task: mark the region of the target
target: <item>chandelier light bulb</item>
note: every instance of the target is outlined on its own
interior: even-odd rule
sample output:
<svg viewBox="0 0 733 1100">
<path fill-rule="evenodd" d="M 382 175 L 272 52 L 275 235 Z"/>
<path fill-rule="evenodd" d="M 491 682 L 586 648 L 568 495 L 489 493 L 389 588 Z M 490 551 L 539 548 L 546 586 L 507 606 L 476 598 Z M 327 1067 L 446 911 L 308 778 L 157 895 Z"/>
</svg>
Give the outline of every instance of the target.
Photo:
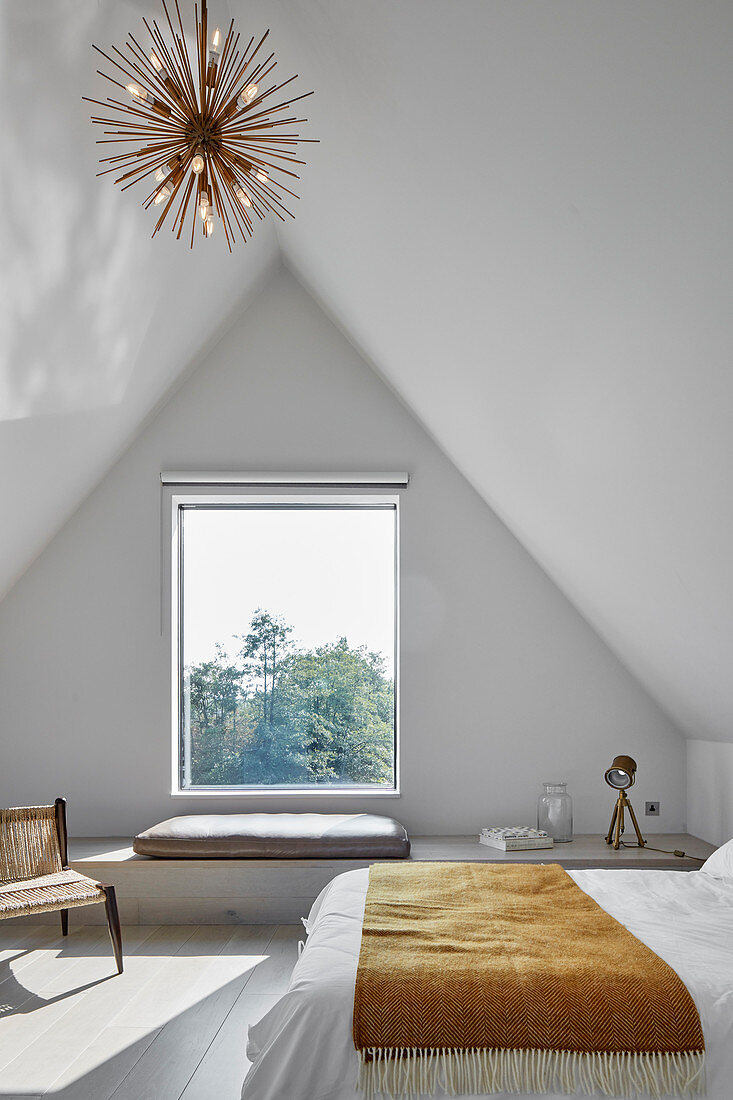
<svg viewBox="0 0 733 1100">
<path fill-rule="evenodd" d="M 240 94 L 239 101 L 242 107 L 247 107 L 255 98 L 258 92 L 258 83 L 252 83 L 245 87 Z"/>
<path fill-rule="evenodd" d="M 170 84 L 169 75 L 155 52 L 152 49 L 149 56 L 152 64 L 160 76 L 162 80 L 168 84 Z"/>
<path fill-rule="evenodd" d="M 218 26 L 213 34 L 208 56 L 209 62 L 206 77 L 206 85 L 213 88 L 216 82 L 216 77 L 220 55 L 220 41 L 221 37 L 220 30 Z"/>
<path fill-rule="evenodd" d="M 200 174 L 203 170 L 205 165 L 204 158 L 200 154 L 196 154 L 193 158 L 191 164 L 191 168 L 194 174 Z"/>
<path fill-rule="evenodd" d="M 240 185 L 235 188 L 235 195 L 244 206 L 250 208 L 252 204 L 249 196 L 242 186 Z"/>
<path fill-rule="evenodd" d="M 266 171 L 259 169 L 255 173 L 256 179 L 263 183 L 269 182 L 269 177 Z"/>
<path fill-rule="evenodd" d="M 170 188 L 166 185 L 163 185 L 156 193 L 154 199 L 154 205 L 158 205 L 171 196 L 171 192 Z"/>
<path fill-rule="evenodd" d="M 214 218 L 212 214 L 209 214 L 205 220 L 205 233 L 207 237 L 213 236 L 214 228 Z"/>
<path fill-rule="evenodd" d="M 137 99 L 145 102 L 148 98 L 148 94 L 145 89 L 134 83 L 127 84 L 126 89 L 133 99 Z"/>
<path fill-rule="evenodd" d="M 208 192 L 202 191 L 199 202 L 201 219 L 205 221 L 209 213 L 210 202 Z"/>
<path fill-rule="evenodd" d="M 157 182 L 162 183 L 166 178 L 166 174 L 163 169 L 159 167 L 155 172 L 154 177 Z"/>
</svg>

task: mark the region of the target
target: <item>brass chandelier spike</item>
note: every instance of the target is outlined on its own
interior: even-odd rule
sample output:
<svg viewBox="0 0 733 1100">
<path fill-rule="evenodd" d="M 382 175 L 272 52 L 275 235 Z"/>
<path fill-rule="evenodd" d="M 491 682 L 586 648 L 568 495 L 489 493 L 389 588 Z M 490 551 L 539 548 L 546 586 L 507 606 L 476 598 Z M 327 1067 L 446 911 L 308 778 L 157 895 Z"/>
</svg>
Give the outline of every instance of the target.
<svg viewBox="0 0 733 1100">
<path fill-rule="evenodd" d="M 92 123 L 108 128 L 96 144 L 112 144 L 125 151 L 100 159 L 101 175 L 118 173 L 114 180 L 124 190 L 142 181 L 150 188 L 142 206 L 161 208 L 151 236 L 157 233 L 171 213 L 171 227 L 178 239 L 190 228 L 190 247 L 194 244 L 197 224 L 203 237 L 211 236 L 219 219 L 230 249 L 239 236 L 245 242 L 253 235 L 254 217 L 264 219 L 268 210 L 284 221 L 295 216 L 285 205 L 289 198 L 299 198 L 288 185 L 299 178 L 294 168 L 306 163 L 295 156 L 299 143 L 314 139 L 303 139 L 294 128 L 308 120 L 283 113 L 313 92 L 277 101 L 275 95 L 298 77 L 279 82 L 272 76 L 277 61 L 264 48 L 269 30 L 256 43 L 253 36 L 243 49 L 232 19 L 225 37 L 217 26 L 209 40 L 206 0 L 194 5 L 196 52 L 191 60 L 178 1 L 174 0 L 176 23 L 175 27 L 165 0 L 161 0 L 169 34 L 167 42 L 157 22 L 142 20 L 153 44 L 147 53 L 129 33 L 125 53 L 112 46 L 111 55 L 93 45 L 125 82 L 98 69 L 98 73 L 129 97 L 129 101 L 109 97 L 104 101 L 82 97 L 115 115 L 92 115 Z"/>
</svg>

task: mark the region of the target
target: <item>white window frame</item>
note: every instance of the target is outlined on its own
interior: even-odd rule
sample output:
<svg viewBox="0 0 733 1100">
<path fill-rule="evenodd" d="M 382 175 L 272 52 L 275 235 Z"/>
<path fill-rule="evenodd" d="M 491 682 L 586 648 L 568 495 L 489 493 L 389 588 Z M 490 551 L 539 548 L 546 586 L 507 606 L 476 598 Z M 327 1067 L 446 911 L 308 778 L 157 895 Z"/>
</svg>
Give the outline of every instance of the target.
<svg viewBox="0 0 733 1100">
<path fill-rule="evenodd" d="M 261 490 L 201 492 L 179 491 L 176 482 L 176 488 L 170 496 L 170 569 L 171 777 L 171 797 L 200 798 L 303 800 L 307 799 L 334 800 L 360 798 L 397 798 L 401 796 L 400 728 L 400 497 L 395 494 L 385 494 L 377 489 L 360 488 L 358 492 L 334 493 L 331 486 L 323 491 L 315 491 L 309 487 L 307 492 L 284 491 L 273 493 L 269 484 Z M 381 505 L 395 508 L 394 578 L 395 588 L 394 657 L 394 786 L 386 789 L 368 786 L 343 788 L 315 787 L 266 787 L 257 788 L 223 787 L 189 788 L 182 786 L 179 765 L 182 728 L 182 700 L 180 688 L 182 677 L 181 591 L 181 506 L 201 504 L 261 505 L 282 504 L 318 505 L 325 504 L 371 507 Z"/>
</svg>

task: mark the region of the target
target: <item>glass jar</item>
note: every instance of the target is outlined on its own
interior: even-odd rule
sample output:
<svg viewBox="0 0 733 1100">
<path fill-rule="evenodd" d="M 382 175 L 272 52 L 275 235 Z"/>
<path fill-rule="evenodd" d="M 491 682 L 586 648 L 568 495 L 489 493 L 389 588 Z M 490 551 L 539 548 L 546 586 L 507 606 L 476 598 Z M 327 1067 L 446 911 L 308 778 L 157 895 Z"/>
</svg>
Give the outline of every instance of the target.
<svg viewBox="0 0 733 1100">
<path fill-rule="evenodd" d="M 539 797 L 537 807 L 537 828 L 546 832 L 552 837 L 555 842 L 571 842 L 573 834 L 572 807 L 572 798 L 566 791 L 567 782 L 543 782 L 544 793 Z"/>
</svg>

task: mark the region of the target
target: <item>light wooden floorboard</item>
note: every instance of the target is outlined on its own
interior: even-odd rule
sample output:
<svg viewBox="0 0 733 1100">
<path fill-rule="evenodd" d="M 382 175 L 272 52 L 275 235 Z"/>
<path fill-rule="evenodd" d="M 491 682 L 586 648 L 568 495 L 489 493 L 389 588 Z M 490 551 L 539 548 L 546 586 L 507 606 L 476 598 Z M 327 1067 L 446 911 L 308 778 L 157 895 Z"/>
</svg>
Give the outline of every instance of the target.
<svg viewBox="0 0 733 1100">
<path fill-rule="evenodd" d="M 173 956 L 165 962 L 161 973 L 141 988 L 137 995 L 109 1021 L 118 1026 L 146 1026 L 150 1028 L 161 1027 L 195 1003 L 195 988 L 198 981 L 221 951 L 231 935 L 231 929 L 227 926 L 200 926 L 193 933 Z"/>
<path fill-rule="evenodd" d="M 124 928 L 125 967 L 122 974 L 91 990 L 86 1002 L 74 1008 L 63 1021 L 70 1056 L 75 1058 L 73 1065 L 59 1075 L 60 1060 L 53 1061 L 54 1079 L 48 1094 L 75 1097 L 73 1071 L 81 1078 L 78 1088 L 80 1097 L 89 1095 L 90 1100 L 107 1100 L 132 1068 L 158 1033 L 158 1029 L 138 1026 L 120 1026 L 113 1023 L 122 1010 L 145 988 L 152 988 L 156 983 L 165 981 L 163 974 L 172 958 L 183 949 L 196 930 L 192 927 L 167 926 L 156 928 Z M 131 948 L 134 930 L 145 931 L 149 934 L 137 947 Z M 109 1057 L 103 1057 L 109 1048 Z"/>
<path fill-rule="evenodd" d="M 55 1021 L 53 1026 L 45 1031 L 7 1063 L 0 1072 L 0 1080 L 4 1088 L 19 1089 L 23 1086 L 41 1094 L 48 1090 L 58 1075 L 58 1065 L 63 1060 L 70 1061 L 80 1054 L 106 1025 L 111 1011 L 116 1010 L 134 978 L 134 965 L 131 974 L 117 975 L 113 959 L 91 955 L 74 968 L 73 975 L 75 988 L 87 991 L 88 995 L 76 998 L 70 1008 Z M 130 953 L 130 965 L 138 948 L 148 941 L 156 929 L 134 926 L 126 930 L 125 950 Z M 43 999 L 58 996 L 64 989 L 64 975 L 60 973 L 42 992 Z"/>
<path fill-rule="evenodd" d="M 82 977 L 89 962 L 98 952 L 101 929 L 81 927 L 63 941 L 59 932 L 58 939 L 52 940 L 47 949 L 36 949 L 33 953 L 35 959 L 17 973 L 11 960 L 10 972 L 0 984 L 0 1080 L 5 1084 L 5 1067 L 29 1045 L 57 1022 L 84 996 L 86 983 L 76 983 L 76 973 L 81 971 Z M 58 981 L 63 978 L 66 987 L 59 992 L 45 992 L 48 981 Z"/>
<path fill-rule="evenodd" d="M 156 1037 L 159 1031 L 142 1028 L 117 1027 L 104 1027 L 97 1036 L 53 1083 L 46 1095 L 65 1100 L 108 1100 L 120 1083 L 130 1072 Z"/>
<path fill-rule="evenodd" d="M 64 938 L 58 930 L 53 930 L 52 936 L 30 945 L 26 952 L 0 965 L 0 1002 L 12 997 L 10 990 L 19 984 L 22 974 L 22 984 L 29 995 L 38 992 L 49 979 L 71 969 L 76 963 L 94 953 L 100 948 L 104 950 L 109 942 L 108 938 L 104 940 L 105 929 L 80 926 Z"/>
<path fill-rule="evenodd" d="M 34 947 L 46 945 L 59 934 L 59 930 L 46 925 L 35 925 L 30 931 L 26 931 L 16 925 L 11 934 L 6 933 L 5 936 L 0 936 L 0 964 L 8 962 L 12 959 L 19 963 L 22 957 L 26 957 Z M 0 933 L 2 933 L 4 924 L 11 923 L 7 921 L 0 921 Z M 0 979 L 2 975 L 2 967 L 0 967 Z M 17 964 L 14 969 L 18 969 Z"/>
<path fill-rule="evenodd" d="M 267 1013 L 287 987 L 303 930 L 292 926 L 239 925 L 129 926 L 123 929 L 125 971 L 115 975 L 106 928 L 78 925 L 64 941 L 59 930 L 27 921 L 24 929 L 13 929 L 0 936 L 0 1100 L 40 1100 L 40 1096 L 83 1100 L 237 1100 L 248 1065 L 245 1053 L 247 1027 Z"/>
<path fill-rule="evenodd" d="M 245 1052 L 248 1027 L 261 1019 L 280 1000 L 277 994 L 250 994 L 245 987 L 202 1059 L 182 1096 L 182 1100 L 239 1100 L 243 1081 L 250 1064 Z"/>
<path fill-rule="evenodd" d="M 273 930 L 267 935 L 252 937 L 242 945 L 239 937 L 227 928 L 234 941 L 233 948 L 228 941 L 219 955 L 209 961 L 183 999 L 179 1010 L 161 1030 L 129 1075 L 113 1095 L 114 1100 L 156 1100 L 163 1096 L 179 1097 L 182 1093 L 217 1034 L 227 1016 L 258 967 L 266 964 L 269 951 L 268 939 L 274 939 Z"/>
<path fill-rule="evenodd" d="M 306 937 L 302 926 L 283 925 L 278 927 L 268 946 L 266 959 L 255 970 L 247 986 L 248 993 L 262 993 L 281 994 L 286 991 L 292 970 L 298 956 L 298 942 Z"/>
</svg>

